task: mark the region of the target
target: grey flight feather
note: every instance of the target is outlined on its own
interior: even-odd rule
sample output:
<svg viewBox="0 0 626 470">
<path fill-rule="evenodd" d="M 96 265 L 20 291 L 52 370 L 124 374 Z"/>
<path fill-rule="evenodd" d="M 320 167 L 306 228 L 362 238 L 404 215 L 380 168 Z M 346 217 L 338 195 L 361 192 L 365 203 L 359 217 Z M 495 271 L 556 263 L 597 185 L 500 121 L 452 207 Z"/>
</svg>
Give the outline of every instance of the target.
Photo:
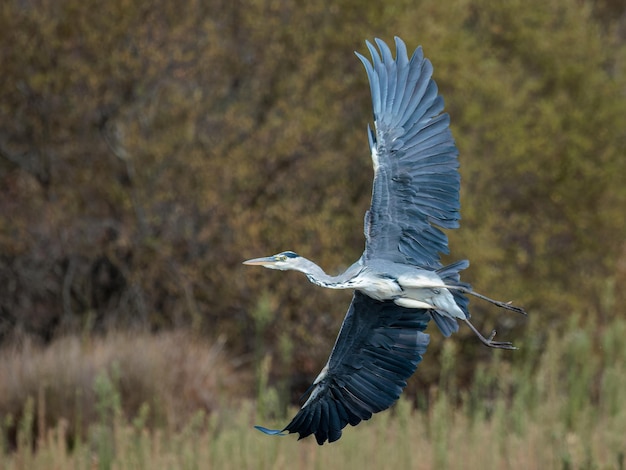
<svg viewBox="0 0 626 470">
<path fill-rule="evenodd" d="M 368 41 L 367 46 L 372 57 L 372 63 L 361 54 L 355 53 L 364 65 L 369 79 L 374 110 L 375 132 L 370 130 L 369 137 L 375 170 L 371 208 L 365 215 L 366 258 L 384 258 L 393 261 L 426 267 L 440 268 L 440 253 L 449 254 L 447 237 L 438 227 L 449 229 L 458 227 L 460 204 L 459 200 L 460 178 L 458 170 L 458 152 L 449 128 L 449 116 L 443 113 L 443 100 L 432 77 L 432 64 L 424 57 L 420 46 L 408 60 L 406 47 L 402 40 L 396 37 L 396 59 L 394 60 L 388 46 L 380 39 L 375 40 L 380 52 Z"/>
</svg>

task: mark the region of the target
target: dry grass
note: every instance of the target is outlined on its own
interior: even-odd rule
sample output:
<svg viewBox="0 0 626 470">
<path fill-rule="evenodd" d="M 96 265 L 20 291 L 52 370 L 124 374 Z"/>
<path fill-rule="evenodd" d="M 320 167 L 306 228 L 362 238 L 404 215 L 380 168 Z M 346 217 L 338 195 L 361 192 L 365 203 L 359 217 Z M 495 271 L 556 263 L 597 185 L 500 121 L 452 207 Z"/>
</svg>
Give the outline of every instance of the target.
<svg viewBox="0 0 626 470">
<path fill-rule="evenodd" d="M 5 419 L 12 416 L 15 423 L 23 416 L 27 396 L 34 400 L 37 416 L 36 427 L 45 429 L 56 426 L 60 420 L 64 420 L 69 435 L 83 434 L 90 424 L 98 421 L 107 410 L 97 408 L 107 394 L 112 395 L 109 399 L 119 400 L 121 410 L 126 417 L 138 416 L 142 405 L 149 424 L 176 429 L 183 427 L 199 409 L 209 414 L 229 400 L 238 398 L 236 393 L 246 382 L 246 378 L 235 370 L 224 356 L 222 342 L 209 344 L 183 332 L 170 332 L 156 335 L 115 333 L 101 338 L 81 339 L 77 337 L 61 338 L 45 348 L 27 339 L 15 343 L 0 353 L 0 415 Z"/>
<path fill-rule="evenodd" d="M 456 358 L 460 353 L 454 341 L 447 341 L 443 352 L 440 387 L 430 392 L 428 409 L 415 409 L 406 397 L 390 412 L 382 413 L 355 428 L 348 428 L 339 442 L 319 447 L 312 438 L 297 443 L 294 437 L 269 437 L 253 430 L 252 425 L 258 423 L 261 404 L 240 398 L 229 401 L 235 386 L 222 382 L 232 371 L 217 345 L 211 348 L 180 334 L 164 335 L 156 338 L 116 336 L 83 344 L 68 338 L 45 351 L 25 345 L 0 358 L 2 407 L 10 395 L 16 399 L 20 386 L 35 398 L 22 401 L 22 415 L 16 428 L 16 449 L 0 448 L 0 470 L 88 468 L 119 469 L 252 469 L 329 468 L 362 469 L 431 468 L 496 469 L 623 469 L 626 452 L 626 409 L 623 405 L 623 392 L 626 388 L 626 321 L 616 320 L 601 332 L 574 320 L 564 334 L 551 334 L 544 347 L 534 347 L 531 335 L 523 346 L 526 352 L 511 363 L 503 363 L 501 353 L 494 353 L 492 362 L 476 368 L 473 389 L 461 393 L 455 388 Z M 53 418 L 51 397 L 63 394 L 62 383 L 81 384 L 91 393 L 93 418 L 84 434 L 76 436 L 72 428 L 72 407 L 67 407 L 69 417 Z M 128 409 L 128 384 L 132 376 L 143 389 L 149 408 Z M 50 367 L 60 376 L 58 384 L 37 381 L 42 377 L 52 378 Z M 150 421 L 153 406 L 160 410 L 164 424 Z M 33 441 L 32 425 L 38 421 L 45 423 Z M 66 373 L 58 366 L 60 357 L 66 358 Z M 260 424 L 280 426 L 285 420 L 273 423 L 261 420 Z"/>
<path fill-rule="evenodd" d="M 348 431 L 338 443 L 319 447 L 312 438 L 298 443 L 293 437 L 268 437 L 251 429 L 255 412 L 252 403 L 246 401 L 237 412 L 231 415 L 227 426 L 219 427 L 217 419 L 195 419 L 185 428 L 175 433 L 160 429 L 152 430 L 127 422 L 117 421 L 105 437 L 110 440 L 110 447 L 103 451 L 101 445 L 94 440 L 79 446 L 71 452 L 67 449 L 63 426 L 49 430 L 38 452 L 34 453 L 23 447 L 0 466 L 7 470 L 86 468 L 145 469 L 283 469 L 301 468 L 306 469 L 336 468 L 349 469 L 430 469 L 439 468 L 462 469 L 604 469 L 623 468 L 625 413 L 587 423 L 588 427 L 567 431 L 557 419 L 549 402 L 539 415 L 529 414 L 522 429 L 515 432 L 504 412 L 490 420 L 474 422 L 462 410 L 451 407 L 443 400 L 438 402 L 429 413 L 416 411 L 403 399 L 396 409 L 397 413 L 385 413 Z"/>
</svg>

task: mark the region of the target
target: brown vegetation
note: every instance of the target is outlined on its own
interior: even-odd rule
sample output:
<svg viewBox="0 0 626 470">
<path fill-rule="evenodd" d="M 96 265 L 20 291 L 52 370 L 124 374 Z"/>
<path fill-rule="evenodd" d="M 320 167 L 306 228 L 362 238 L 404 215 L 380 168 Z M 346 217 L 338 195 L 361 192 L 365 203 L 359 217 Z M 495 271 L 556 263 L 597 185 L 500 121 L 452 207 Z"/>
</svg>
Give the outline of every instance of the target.
<svg viewBox="0 0 626 470">
<path fill-rule="evenodd" d="M 340 1 L 332 4 L 285 1 L 89 1 L 6 0 L 0 10 L 0 341 L 26 332 L 50 342 L 57 337 L 75 354 L 85 345 L 64 335 L 102 333 L 119 327 L 132 332 L 187 328 L 212 340 L 225 336 L 231 355 L 270 352 L 275 381 L 299 395 L 326 359 L 350 295 L 316 288 L 297 275 L 243 270 L 241 260 L 292 248 L 333 272 L 357 260 L 363 246 L 362 217 L 370 199 L 371 173 L 365 128 L 371 113 L 366 77 L 352 50 L 364 51 L 364 38 L 402 36 L 411 49 L 421 43 L 435 66 L 435 77 L 445 98 L 461 156 L 463 228 L 450 234 L 452 257 L 473 260 L 464 277 L 480 291 L 524 305 L 537 320 L 530 326 L 521 318 L 491 315 L 485 305 L 471 302 L 475 320 L 486 330 L 497 326 L 500 336 L 514 340 L 526 330 L 536 339 L 527 347 L 540 350 L 550 329 L 561 330 L 572 312 L 592 317 L 599 330 L 610 327 L 613 318 L 624 314 L 626 172 L 626 80 L 625 11 L 621 2 L 571 0 L 371 2 Z M 462 332 L 451 340 L 461 344 L 459 375 L 466 385 L 477 363 L 491 354 Z M 440 335 L 434 334 L 429 360 L 420 365 L 420 387 L 438 380 Z M 159 364 L 183 358 L 164 352 Z M 38 393 L 39 386 L 24 379 L 29 393 Z M 124 357 L 137 361 L 134 342 Z"/>
<path fill-rule="evenodd" d="M 183 428 L 200 409 L 207 415 L 219 408 L 234 406 L 235 402 L 250 395 L 251 374 L 241 373 L 233 362 L 225 358 L 224 343 L 208 344 L 190 334 L 165 332 L 158 334 L 128 334 L 118 333 L 96 338 L 64 337 L 53 341 L 46 347 L 36 344 L 28 338 L 3 348 L 0 363 L 0 413 L 2 424 L 13 441 L 29 399 L 37 417 L 35 434 L 44 435 L 47 430 L 64 421 L 67 436 L 83 438 L 91 423 L 112 420 L 117 409 L 130 419 L 143 414 L 143 424 L 175 430 Z"/>
</svg>

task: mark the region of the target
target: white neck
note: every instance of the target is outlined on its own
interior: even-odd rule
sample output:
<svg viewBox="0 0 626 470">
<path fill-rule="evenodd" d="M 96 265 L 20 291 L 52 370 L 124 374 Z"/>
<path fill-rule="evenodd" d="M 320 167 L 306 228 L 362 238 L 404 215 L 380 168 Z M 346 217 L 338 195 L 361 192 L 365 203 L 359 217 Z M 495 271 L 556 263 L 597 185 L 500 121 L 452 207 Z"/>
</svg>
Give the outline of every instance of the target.
<svg viewBox="0 0 626 470">
<path fill-rule="evenodd" d="M 323 287 L 339 289 L 351 288 L 352 286 L 348 282 L 356 276 L 360 270 L 360 265 L 355 263 L 344 272 L 336 276 L 331 276 L 324 272 L 324 270 L 315 263 L 305 258 L 299 258 L 298 264 L 293 266 L 291 269 L 303 272 L 312 283 Z"/>
</svg>

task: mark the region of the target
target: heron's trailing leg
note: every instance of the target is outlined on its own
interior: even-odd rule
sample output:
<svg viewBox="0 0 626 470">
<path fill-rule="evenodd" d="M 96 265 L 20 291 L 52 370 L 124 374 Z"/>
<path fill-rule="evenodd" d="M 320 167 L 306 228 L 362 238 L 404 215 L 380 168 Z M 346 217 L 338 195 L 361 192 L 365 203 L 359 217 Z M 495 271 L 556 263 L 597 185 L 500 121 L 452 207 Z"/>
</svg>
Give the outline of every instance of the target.
<svg viewBox="0 0 626 470">
<path fill-rule="evenodd" d="M 515 312 L 525 315 L 527 315 L 527 313 L 523 308 L 512 305 L 511 302 L 504 302 L 495 300 L 478 293 L 472 290 L 468 289 L 461 288 L 460 291 L 465 294 L 471 295 L 476 297 L 487 301 L 499 307 Z M 447 287 L 450 288 L 450 286 Z"/>
<path fill-rule="evenodd" d="M 480 340 L 484 344 L 489 347 L 494 348 L 501 349 L 514 350 L 518 349 L 509 342 L 497 342 L 492 340 L 496 334 L 496 330 L 493 330 L 488 338 L 485 338 L 477 329 L 468 319 L 464 319 L 464 320 L 470 328 L 477 336 Z"/>
</svg>

